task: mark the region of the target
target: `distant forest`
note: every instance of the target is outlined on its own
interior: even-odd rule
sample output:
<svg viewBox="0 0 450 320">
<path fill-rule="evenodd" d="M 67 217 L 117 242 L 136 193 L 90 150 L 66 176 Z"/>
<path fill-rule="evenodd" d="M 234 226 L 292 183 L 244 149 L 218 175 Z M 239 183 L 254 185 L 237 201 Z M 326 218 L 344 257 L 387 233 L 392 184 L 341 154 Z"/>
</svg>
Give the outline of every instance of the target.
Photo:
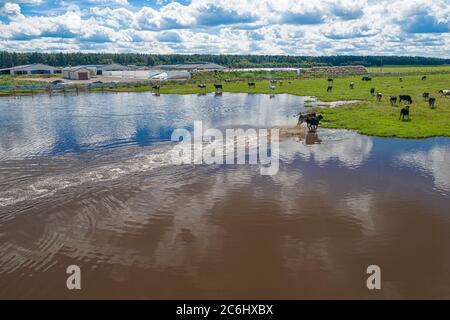
<svg viewBox="0 0 450 320">
<path fill-rule="evenodd" d="M 162 64 L 171 64 L 205 62 L 210 62 L 219 64 L 227 67 L 234 68 L 269 67 L 299 67 L 322 66 L 363 65 L 367 67 L 384 65 L 435 65 L 450 64 L 450 59 L 429 58 L 425 57 L 391 56 L 306 56 L 260 55 L 207 55 L 199 54 L 189 55 L 167 54 L 161 55 L 129 53 L 112 54 L 88 53 L 50 53 L 26 52 L 28 53 L 0 51 L 0 68 L 5 68 L 18 65 L 37 63 L 41 63 L 56 66 L 70 66 L 92 64 L 99 64 L 116 63 L 127 65 L 152 66 Z"/>
</svg>

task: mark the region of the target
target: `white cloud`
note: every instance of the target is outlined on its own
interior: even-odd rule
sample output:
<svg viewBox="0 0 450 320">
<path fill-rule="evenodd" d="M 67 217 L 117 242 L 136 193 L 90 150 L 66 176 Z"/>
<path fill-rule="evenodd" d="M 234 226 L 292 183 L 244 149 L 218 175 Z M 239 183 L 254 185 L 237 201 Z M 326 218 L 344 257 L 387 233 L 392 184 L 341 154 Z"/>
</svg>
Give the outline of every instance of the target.
<svg viewBox="0 0 450 320">
<path fill-rule="evenodd" d="M 16 3 L 27 4 L 39 4 L 43 3 L 44 0 L 11 0 L 10 2 Z M 1 0 L 0 3 L 2 2 Z"/>
<path fill-rule="evenodd" d="M 407 152 L 402 154 L 397 157 L 397 161 L 410 166 L 412 165 L 429 174 L 433 177 L 434 183 L 437 188 L 443 191 L 450 192 L 450 149 L 443 146 L 437 146 L 426 152 L 422 151 L 414 152 Z"/>
<path fill-rule="evenodd" d="M 105 4 L 112 5 L 112 4 L 125 6 L 129 5 L 128 1 L 126 0 L 90 0 L 88 1 L 94 4 Z"/>
<path fill-rule="evenodd" d="M 319 132 L 318 136 L 325 143 L 311 145 L 301 144 L 295 140 L 289 139 L 280 142 L 280 148 L 284 151 L 279 153 L 281 158 L 284 162 L 292 162 L 298 155 L 307 160 L 312 159 L 320 166 L 324 166 L 329 161 L 337 160 L 345 166 L 349 168 L 356 168 L 362 165 L 370 155 L 373 145 L 372 138 L 360 135 L 352 131 L 340 130 L 331 130 L 333 131 Z"/>
<path fill-rule="evenodd" d="M 17 1 L 5 3 L 0 10 L 0 15 L 7 17 L 0 21 L 0 49 L 9 49 L 14 42 L 40 38 L 59 38 L 61 43 L 78 46 L 79 50 L 88 51 L 99 48 L 101 43 L 107 48 L 119 51 L 145 52 L 149 50 L 185 53 L 244 53 L 310 55 L 333 54 L 413 54 L 442 57 L 449 56 L 450 48 L 449 36 L 450 8 L 447 0 L 396 0 L 388 2 L 361 0 L 329 0 L 321 1 L 299 0 L 295 1 L 281 0 L 275 2 L 267 0 L 194 0 L 187 5 L 176 2 L 161 2 L 159 7 L 142 6 L 138 7 L 129 5 L 128 1 L 116 0 L 113 8 L 103 6 L 105 0 L 86 0 L 93 5 L 68 12 L 55 11 L 53 15 L 45 16 L 24 13 Z M 27 48 L 41 50 L 42 46 Z"/>
<path fill-rule="evenodd" d="M 0 10 L 0 14 L 8 16 L 10 18 L 15 18 L 21 15 L 21 9 L 19 5 L 14 3 L 6 2 L 4 5 Z"/>
</svg>

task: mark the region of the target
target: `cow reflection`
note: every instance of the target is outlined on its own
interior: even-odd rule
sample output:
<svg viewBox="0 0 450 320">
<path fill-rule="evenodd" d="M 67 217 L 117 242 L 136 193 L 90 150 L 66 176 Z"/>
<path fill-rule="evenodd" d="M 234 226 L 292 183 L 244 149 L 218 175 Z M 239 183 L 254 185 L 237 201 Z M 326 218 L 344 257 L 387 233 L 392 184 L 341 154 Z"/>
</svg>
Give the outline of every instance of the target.
<svg viewBox="0 0 450 320">
<path fill-rule="evenodd" d="M 305 140 L 305 144 L 307 145 L 320 144 L 322 140 L 320 139 L 317 133 L 318 132 L 309 131 L 306 135 Z"/>
<path fill-rule="evenodd" d="M 323 141 L 319 138 L 317 131 L 311 131 L 306 128 L 301 128 L 290 134 L 291 135 L 297 137 L 296 141 L 299 142 L 303 142 L 307 145 L 310 145 L 319 144 Z"/>
</svg>

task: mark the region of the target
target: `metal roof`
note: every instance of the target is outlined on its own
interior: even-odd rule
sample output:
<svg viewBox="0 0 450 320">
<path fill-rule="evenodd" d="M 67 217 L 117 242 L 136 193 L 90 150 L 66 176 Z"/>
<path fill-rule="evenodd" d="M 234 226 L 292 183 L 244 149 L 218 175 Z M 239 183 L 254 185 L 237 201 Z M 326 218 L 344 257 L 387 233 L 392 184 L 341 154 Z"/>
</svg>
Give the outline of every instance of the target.
<svg viewBox="0 0 450 320">
<path fill-rule="evenodd" d="M 62 68 L 59 68 L 43 64 L 37 63 L 33 64 L 32 64 L 16 66 L 9 68 L 0 69 L 0 71 L 9 70 L 19 70 L 23 71 L 42 70 L 49 70 L 56 71 L 54 70 L 59 70 Z"/>
<path fill-rule="evenodd" d="M 206 70 L 210 69 L 217 70 L 226 69 L 226 68 L 217 64 L 213 63 L 191 63 L 186 64 L 173 64 L 163 65 L 157 66 L 161 69 L 165 69 L 168 70 L 172 69 L 173 70 Z"/>
<path fill-rule="evenodd" d="M 77 71 L 82 71 L 89 72 L 89 71 L 86 67 L 80 66 L 76 67 L 68 67 L 61 69 L 64 71 L 74 72 Z"/>
<path fill-rule="evenodd" d="M 104 71 L 119 71 L 128 70 L 129 68 L 120 64 L 115 63 L 111 63 L 113 64 L 104 65 L 100 67 L 97 68 Z"/>
</svg>

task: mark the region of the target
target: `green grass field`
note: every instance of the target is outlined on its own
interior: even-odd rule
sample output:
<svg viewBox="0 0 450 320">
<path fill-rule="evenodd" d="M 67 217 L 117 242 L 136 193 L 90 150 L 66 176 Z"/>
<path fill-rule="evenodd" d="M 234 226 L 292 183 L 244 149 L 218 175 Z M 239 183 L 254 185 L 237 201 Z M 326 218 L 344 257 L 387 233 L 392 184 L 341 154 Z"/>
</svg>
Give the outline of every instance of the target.
<svg viewBox="0 0 450 320">
<path fill-rule="evenodd" d="M 42 84 L 42 82 L 30 80 L 25 78 L 30 78 L 34 77 L 32 75 L 24 76 L 18 76 L 4 75 L 0 75 L 0 86 L 16 86 L 25 85 L 38 84 Z"/>
</svg>

